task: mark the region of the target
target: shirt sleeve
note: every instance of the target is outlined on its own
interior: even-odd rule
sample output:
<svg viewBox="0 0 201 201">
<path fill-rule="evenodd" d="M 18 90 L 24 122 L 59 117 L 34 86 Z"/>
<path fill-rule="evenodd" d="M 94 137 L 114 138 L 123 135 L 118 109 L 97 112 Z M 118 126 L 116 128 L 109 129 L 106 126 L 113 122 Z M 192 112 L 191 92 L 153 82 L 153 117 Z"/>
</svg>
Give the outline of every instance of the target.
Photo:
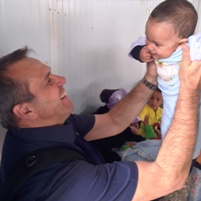
<svg viewBox="0 0 201 201">
<path fill-rule="evenodd" d="M 142 62 L 140 59 L 140 53 L 141 49 L 145 46 L 145 42 L 146 38 L 145 36 L 143 37 L 139 37 L 138 40 L 137 40 L 131 45 L 131 49 L 129 53 L 129 56 L 141 62 Z"/>
<path fill-rule="evenodd" d="M 138 176 L 138 172 L 137 165 L 133 162 L 116 162 L 107 164 L 97 165 L 91 165 L 84 161 L 77 161 L 73 164 L 72 164 L 70 169 L 64 169 L 59 172 L 57 176 L 58 180 L 54 182 L 51 192 L 46 200 L 57 200 L 61 201 L 72 200 L 103 201 L 120 201 L 124 200 L 127 201 L 132 200 L 137 186 Z"/>
<path fill-rule="evenodd" d="M 88 114 L 78 115 L 74 114 L 70 116 L 65 123 L 66 125 L 70 121 L 77 133 L 79 133 L 79 135 L 83 138 L 93 127 L 95 123 L 95 116 L 92 114 Z"/>
</svg>

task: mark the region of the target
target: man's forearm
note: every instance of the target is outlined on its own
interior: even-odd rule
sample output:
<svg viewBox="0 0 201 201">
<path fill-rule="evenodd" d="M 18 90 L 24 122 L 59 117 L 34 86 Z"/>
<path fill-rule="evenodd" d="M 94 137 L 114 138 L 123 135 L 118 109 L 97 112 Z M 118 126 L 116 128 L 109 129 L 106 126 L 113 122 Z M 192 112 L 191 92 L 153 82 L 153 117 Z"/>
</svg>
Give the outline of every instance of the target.
<svg viewBox="0 0 201 201">
<path fill-rule="evenodd" d="M 173 120 L 171 125 L 165 137 L 160 149 L 157 157 L 155 161 L 151 163 L 142 161 L 136 161 L 138 168 L 139 173 L 138 188 L 136 192 L 133 200 L 152 200 L 165 195 L 182 188 L 184 184 L 189 173 L 197 131 L 198 123 L 199 94 L 199 92 L 187 91 L 185 87 L 180 89 L 180 94 L 178 98 L 178 102 Z M 160 185 L 160 191 L 157 189 Z M 149 187 L 153 187 L 150 189 Z"/>
<path fill-rule="evenodd" d="M 150 88 L 150 84 L 157 86 L 157 78 L 156 67 L 154 62 L 150 62 L 148 63 L 147 64 L 147 71 L 144 77 L 146 81 L 141 80 L 133 90 L 121 101 L 114 107 L 110 110 L 109 114 L 115 123 L 121 129 L 125 129 L 139 114 L 151 96 L 153 92 L 153 86 L 151 90 Z"/>
<path fill-rule="evenodd" d="M 133 122 L 133 120 L 137 117 L 144 106 L 147 102 L 153 92 L 154 91 L 150 89 L 143 84 L 144 83 L 139 82 L 135 88 L 125 97 L 107 113 L 106 114 L 98 115 L 95 116 L 95 124 L 93 128 L 85 137 L 86 140 L 90 141 L 113 136 L 121 132 Z"/>
<path fill-rule="evenodd" d="M 175 176 L 180 176 L 184 178 L 184 180 L 186 175 L 187 177 L 188 171 L 186 170 L 190 169 L 191 162 L 193 153 L 193 146 L 194 148 L 197 133 L 198 125 L 199 102 L 200 98 L 200 91 L 187 90 L 185 87 L 181 87 L 180 92 L 177 103 L 175 114 L 170 127 L 167 133 L 159 153 L 156 162 L 161 166 L 165 166 L 161 168 L 168 170 L 171 174 L 171 172 L 175 172 Z M 169 178 L 174 179 L 175 178 Z"/>
<path fill-rule="evenodd" d="M 121 132 L 132 123 L 134 119 L 138 116 L 142 109 L 149 99 L 153 92 L 154 91 L 148 87 L 150 87 L 149 82 L 146 87 L 146 82 L 143 84 L 141 80 L 124 98 L 107 113 L 106 114 L 98 115 L 95 116 L 95 124 L 93 128 L 85 137 L 86 140 L 94 140 L 103 138 L 113 136 Z M 154 85 L 157 85 L 157 77 L 155 63 L 151 62 L 147 64 L 147 71 L 145 76 L 146 80 Z"/>
<path fill-rule="evenodd" d="M 138 186 L 134 196 L 134 200 L 152 200 L 157 198 L 168 194 L 174 191 L 182 188 L 184 184 L 189 173 L 191 163 L 197 134 L 198 126 L 198 118 L 200 97 L 201 81 L 201 61 L 190 62 L 190 53 L 188 45 L 182 45 L 182 60 L 179 72 L 180 82 L 180 89 L 175 112 L 171 125 L 165 136 L 157 157 L 155 161 L 151 163 L 141 161 L 137 162 L 139 175 L 138 180 Z M 158 187 L 161 187 L 159 192 Z M 151 189 L 149 188 L 151 185 Z"/>
<path fill-rule="evenodd" d="M 153 92 L 154 91 L 150 89 L 146 86 L 140 81 L 134 89 L 121 101 L 113 108 L 111 109 L 109 113 L 112 117 L 113 121 L 116 121 L 119 126 L 123 128 L 124 128 L 130 124 L 139 114 L 151 96 Z"/>
<path fill-rule="evenodd" d="M 180 89 L 175 112 L 171 125 L 167 133 L 157 158 L 157 163 L 159 163 L 166 172 L 170 174 L 172 173 L 172 181 L 177 178 L 177 181 L 184 179 L 188 175 L 192 159 L 195 144 L 198 128 L 199 111 L 200 93 L 200 88 L 201 62 L 197 61 L 191 62 L 190 57 L 189 47 L 183 44 L 182 61 L 179 72 L 180 78 Z"/>
</svg>

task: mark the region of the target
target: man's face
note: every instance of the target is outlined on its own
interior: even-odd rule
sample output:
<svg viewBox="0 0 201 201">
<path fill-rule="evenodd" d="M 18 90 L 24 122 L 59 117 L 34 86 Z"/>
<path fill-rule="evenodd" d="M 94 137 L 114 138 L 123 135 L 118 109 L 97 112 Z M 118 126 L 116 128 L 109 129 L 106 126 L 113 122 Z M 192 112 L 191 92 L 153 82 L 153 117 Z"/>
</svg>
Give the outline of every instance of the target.
<svg viewBox="0 0 201 201">
<path fill-rule="evenodd" d="M 32 58 L 26 58 L 19 61 L 11 66 L 9 70 L 9 74 L 17 80 L 22 81 L 27 81 L 31 92 L 35 97 L 33 101 L 30 104 L 36 114 L 38 122 L 39 122 L 44 126 L 54 125 L 59 124 L 63 124 L 66 118 L 70 115 L 73 110 L 73 106 L 66 93 L 63 86 L 67 80 L 63 77 L 52 74 L 49 67 L 37 60 Z"/>
<path fill-rule="evenodd" d="M 167 22 L 159 22 L 157 23 L 150 20 L 148 20 L 146 26 L 146 43 L 147 47 L 152 55 L 153 58 L 158 60 L 159 59 L 166 58 L 170 57 L 173 53 L 178 47 L 180 43 L 181 38 L 178 37 L 177 34 L 175 34 L 173 25 Z"/>
<path fill-rule="evenodd" d="M 156 109 L 161 106 L 163 102 L 162 97 L 162 96 L 161 92 L 155 91 L 154 92 L 148 102 L 148 104 L 154 111 L 158 110 Z"/>
</svg>

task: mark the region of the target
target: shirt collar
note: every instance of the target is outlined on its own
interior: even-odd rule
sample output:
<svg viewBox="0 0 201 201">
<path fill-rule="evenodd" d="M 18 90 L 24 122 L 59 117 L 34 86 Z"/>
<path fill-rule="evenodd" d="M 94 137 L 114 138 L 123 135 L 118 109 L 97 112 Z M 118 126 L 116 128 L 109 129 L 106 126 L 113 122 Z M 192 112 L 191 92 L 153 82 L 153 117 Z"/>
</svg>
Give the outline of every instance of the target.
<svg viewBox="0 0 201 201">
<path fill-rule="evenodd" d="M 56 125 L 58 126 L 54 126 L 35 128 L 28 128 L 14 129 L 8 130 L 9 134 L 10 134 L 14 137 L 20 138 L 26 140 L 47 141 L 60 142 L 65 143 L 63 142 L 72 143 L 75 141 L 75 137 L 76 133 L 75 133 L 73 128 L 72 125 Z"/>
</svg>

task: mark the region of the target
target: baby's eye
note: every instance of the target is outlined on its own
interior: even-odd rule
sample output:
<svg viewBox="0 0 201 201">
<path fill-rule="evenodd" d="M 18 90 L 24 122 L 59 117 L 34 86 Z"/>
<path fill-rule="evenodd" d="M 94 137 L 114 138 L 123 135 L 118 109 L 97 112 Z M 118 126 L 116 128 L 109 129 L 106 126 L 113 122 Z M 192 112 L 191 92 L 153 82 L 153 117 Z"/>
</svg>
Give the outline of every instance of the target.
<svg viewBox="0 0 201 201">
<path fill-rule="evenodd" d="M 160 44 L 156 43 L 155 44 L 156 46 L 160 46 Z"/>
</svg>

